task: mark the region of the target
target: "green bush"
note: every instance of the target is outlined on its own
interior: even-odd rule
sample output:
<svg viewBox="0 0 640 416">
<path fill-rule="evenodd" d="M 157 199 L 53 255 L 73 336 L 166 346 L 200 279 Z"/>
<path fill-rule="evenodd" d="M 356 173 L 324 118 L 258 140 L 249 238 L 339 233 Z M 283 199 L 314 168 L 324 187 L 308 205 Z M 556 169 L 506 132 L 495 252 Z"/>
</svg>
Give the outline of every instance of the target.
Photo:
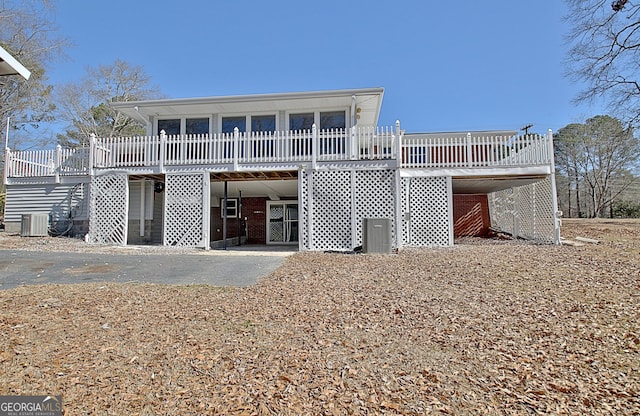
<svg viewBox="0 0 640 416">
<path fill-rule="evenodd" d="M 613 213 L 615 217 L 622 218 L 640 218 L 640 203 L 633 201 L 616 201 L 613 205 Z"/>
</svg>

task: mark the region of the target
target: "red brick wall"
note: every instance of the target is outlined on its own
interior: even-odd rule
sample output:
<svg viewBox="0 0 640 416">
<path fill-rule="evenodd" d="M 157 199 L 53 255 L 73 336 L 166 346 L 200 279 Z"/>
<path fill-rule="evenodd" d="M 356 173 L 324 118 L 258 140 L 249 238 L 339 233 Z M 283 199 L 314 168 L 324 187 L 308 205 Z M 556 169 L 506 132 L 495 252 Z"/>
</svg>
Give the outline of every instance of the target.
<svg viewBox="0 0 640 416">
<path fill-rule="evenodd" d="M 247 217 L 247 228 L 248 244 L 266 244 L 266 204 L 267 198 L 260 198 L 251 198 L 243 199 L 242 208 L 244 217 Z"/>
<path fill-rule="evenodd" d="M 248 198 L 242 198 L 242 219 L 247 218 L 246 222 L 248 242 L 250 244 L 266 244 L 266 204 L 267 198 L 263 197 L 250 197 Z M 221 215 L 220 207 L 211 207 L 211 241 L 223 240 L 223 219 Z M 239 219 L 235 218 L 227 218 L 227 238 L 237 237 L 239 232 Z"/>
<path fill-rule="evenodd" d="M 453 198 L 454 224 L 454 237 L 469 236 L 484 236 L 488 234 L 490 225 L 490 220 L 487 196 L 483 194 L 455 194 Z"/>
</svg>

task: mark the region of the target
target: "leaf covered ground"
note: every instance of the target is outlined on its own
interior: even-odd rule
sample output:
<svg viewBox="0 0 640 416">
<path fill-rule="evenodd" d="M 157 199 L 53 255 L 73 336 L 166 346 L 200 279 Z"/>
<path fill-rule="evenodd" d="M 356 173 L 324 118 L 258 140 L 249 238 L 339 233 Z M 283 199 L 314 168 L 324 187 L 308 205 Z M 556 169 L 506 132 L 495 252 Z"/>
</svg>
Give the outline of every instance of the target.
<svg viewBox="0 0 640 416">
<path fill-rule="evenodd" d="M 0 395 L 62 394 L 65 414 L 134 415 L 172 414 L 177 415 L 224 414 L 255 415 L 480 414 L 640 414 L 640 222 L 628 221 L 564 220 L 563 237 L 593 237 L 601 242 L 578 247 L 537 245 L 515 241 L 464 239 L 451 248 L 405 250 L 395 255 L 353 255 L 330 253 L 298 253 L 287 258 L 285 265 L 253 287 L 233 289 L 202 286 L 170 286 L 139 284 L 94 284 L 27 286 L 0 292 Z M 12 239 L 0 239 L 0 248 L 10 246 Z"/>
</svg>

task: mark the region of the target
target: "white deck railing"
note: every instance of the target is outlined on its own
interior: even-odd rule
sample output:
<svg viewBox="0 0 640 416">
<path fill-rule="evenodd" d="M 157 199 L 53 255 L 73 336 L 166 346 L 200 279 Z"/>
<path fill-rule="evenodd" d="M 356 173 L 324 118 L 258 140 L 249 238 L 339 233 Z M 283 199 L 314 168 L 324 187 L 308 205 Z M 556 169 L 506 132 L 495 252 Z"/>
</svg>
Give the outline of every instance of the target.
<svg viewBox="0 0 640 416">
<path fill-rule="evenodd" d="M 470 133 L 465 136 L 460 137 L 425 135 L 416 135 L 404 136 L 402 140 L 402 168 L 465 168 L 526 166 L 548 164 L 551 159 L 550 137 L 533 134 L 518 136 L 482 135 L 474 135 Z"/>
<path fill-rule="evenodd" d="M 38 177 L 57 176 L 80 175 L 89 174 L 89 152 L 88 148 L 71 149 L 64 149 L 59 146 L 53 150 L 30 150 L 13 152 L 5 148 L 5 177 Z"/>
<path fill-rule="evenodd" d="M 92 138 L 90 148 L 25 151 L 6 151 L 5 178 L 18 177 L 34 177 L 89 174 L 93 169 L 122 169 L 153 168 L 161 172 L 168 166 L 226 165 L 233 170 L 244 164 L 282 163 L 287 164 L 302 162 L 314 164 L 325 161 L 383 160 L 395 161 L 392 166 L 414 169 L 505 167 L 529 166 L 549 164 L 552 159 L 551 134 L 545 136 L 537 135 L 509 136 L 472 134 L 404 135 L 397 124 L 396 128 L 364 127 L 319 131 L 314 128 L 310 130 L 245 133 L 238 132 L 209 135 L 144 136 L 136 137 Z"/>
</svg>

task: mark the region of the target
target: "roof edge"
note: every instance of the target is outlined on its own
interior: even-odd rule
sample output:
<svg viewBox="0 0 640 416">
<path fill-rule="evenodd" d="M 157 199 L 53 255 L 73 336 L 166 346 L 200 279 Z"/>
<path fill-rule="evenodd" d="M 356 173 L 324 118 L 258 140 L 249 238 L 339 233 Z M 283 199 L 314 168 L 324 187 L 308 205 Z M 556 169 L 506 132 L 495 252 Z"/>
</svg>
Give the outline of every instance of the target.
<svg viewBox="0 0 640 416">
<path fill-rule="evenodd" d="M 21 75 L 24 79 L 28 80 L 30 78 L 31 72 L 25 67 L 7 51 L 0 45 L 0 60 L 5 62 L 16 72 L 12 74 L 5 74 L 8 75 Z"/>
<path fill-rule="evenodd" d="M 116 109 L 133 106 L 158 105 L 185 105 L 224 102 L 264 101 L 294 99 L 313 98 L 326 98 L 339 96 L 362 95 L 376 94 L 381 95 L 385 92 L 383 87 L 376 87 L 372 88 L 312 91 L 302 92 L 272 93 L 224 96 L 219 96 L 188 98 L 161 99 L 151 100 L 113 102 L 109 104 Z"/>
</svg>

